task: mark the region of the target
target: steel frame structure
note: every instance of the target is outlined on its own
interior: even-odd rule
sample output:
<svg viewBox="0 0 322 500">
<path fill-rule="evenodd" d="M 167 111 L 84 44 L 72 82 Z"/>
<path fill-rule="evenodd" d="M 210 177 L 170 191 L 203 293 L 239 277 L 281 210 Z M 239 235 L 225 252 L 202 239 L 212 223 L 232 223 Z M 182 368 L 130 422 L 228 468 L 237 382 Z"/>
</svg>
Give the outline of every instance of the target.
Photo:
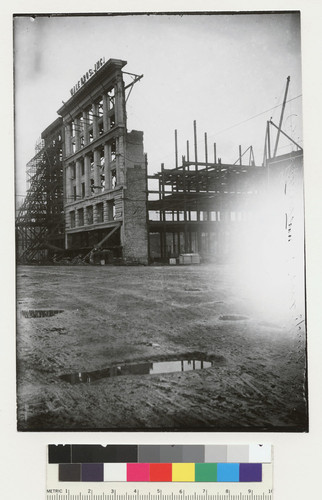
<svg viewBox="0 0 322 500">
<path fill-rule="evenodd" d="M 148 191 L 149 198 L 148 205 L 148 227 L 150 238 L 153 233 L 159 235 L 160 247 L 160 261 L 167 261 L 169 257 L 178 257 L 180 253 L 198 252 L 205 258 L 212 253 L 213 245 L 218 249 L 217 256 L 223 258 L 228 253 L 232 234 L 237 224 L 232 219 L 232 215 L 237 213 L 241 223 L 254 211 L 259 198 L 267 186 L 267 168 L 256 166 L 252 146 L 248 147 L 243 153 L 240 145 L 238 160 L 233 164 L 223 164 L 221 158 L 217 158 L 216 145 L 214 143 L 214 161 L 210 162 L 208 156 L 207 134 L 205 134 L 205 161 L 198 161 L 196 121 L 194 123 L 194 160 L 190 159 L 189 144 L 187 140 L 187 157 L 183 156 L 179 167 L 177 144 L 177 131 L 175 131 L 175 168 L 165 169 L 164 164 L 161 165 L 161 171 L 153 175 L 147 176 L 149 180 L 157 181 L 158 189 Z M 150 217 L 152 212 L 157 212 L 159 220 L 154 220 Z M 249 151 L 248 163 L 244 159 Z M 150 261 L 154 259 L 150 249 Z"/>
<path fill-rule="evenodd" d="M 167 169 L 161 163 L 161 171 L 147 177 L 151 181 L 157 181 L 158 189 L 148 189 L 149 261 L 158 260 L 165 262 L 171 257 L 176 258 L 183 253 L 199 253 L 204 260 L 215 258 L 221 260 L 228 257 L 249 222 L 259 221 L 268 216 L 267 211 L 271 201 L 281 187 L 276 184 L 277 175 L 284 186 L 285 171 L 281 176 L 278 159 L 283 159 L 282 165 L 296 165 L 296 170 L 303 170 L 303 149 L 281 129 L 287 93 L 288 79 L 279 127 L 271 121 L 267 122 L 263 162 L 261 166 L 256 166 L 252 145 L 243 152 L 240 145 L 238 159 L 232 164 L 224 164 L 217 156 L 216 142 L 214 145 L 214 162 L 209 162 L 207 134 L 204 139 L 205 144 L 204 161 L 198 161 L 197 127 L 194 120 L 194 159 L 190 159 L 189 142 L 187 140 L 187 151 L 179 167 L 177 140 L 177 131 L 175 131 L 175 168 Z M 286 137 L 297 150 L 278 158 L 277 151 L 280 134 Z M 271 151 L 271 135 L 270 130 L 272 126 L 277 130 L 274 152 Z M 153 235 L 158 235 L 158 245 L 152 242 Z M 158 247 L 157 256 L 153 255 L 153 249 Z M 157 218 L 150 217 L 153 211 Z"/>
</svg>

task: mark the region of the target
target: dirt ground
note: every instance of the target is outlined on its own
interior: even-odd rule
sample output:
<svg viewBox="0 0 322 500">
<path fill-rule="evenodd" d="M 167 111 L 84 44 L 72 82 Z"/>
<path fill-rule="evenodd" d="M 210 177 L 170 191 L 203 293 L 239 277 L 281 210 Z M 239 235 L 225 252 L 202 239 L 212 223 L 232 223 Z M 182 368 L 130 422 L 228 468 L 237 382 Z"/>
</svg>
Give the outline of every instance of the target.
<svg viewBox="0 0 322 500">
<path fill-rule="evenodd" d="M 108 266 L 18 266 L 17 271 L 17 413 L 19 430 L 114 430 L 239 431 L 305 431 L 307 427 L 305 344 L 305 321 L 298 311 L 286 321 L 281 321 L 267 307 L 263 310 L 256 309 L 241 286 L 237 286 L 232 268 L 222 265 L 185 266 L 116 267 Z M 212 360 L 212 367 L 201 370 L 150 375 L 122 376 L 102 379 L 91 383 L 72 384 L 61 379 L 61 375 L 98 370 L 124 363 L 193 359 Z M 64 310 L 59 314 L 48 317 L 24 317 L 22 312 L 36 309 Z"/>
</svg>

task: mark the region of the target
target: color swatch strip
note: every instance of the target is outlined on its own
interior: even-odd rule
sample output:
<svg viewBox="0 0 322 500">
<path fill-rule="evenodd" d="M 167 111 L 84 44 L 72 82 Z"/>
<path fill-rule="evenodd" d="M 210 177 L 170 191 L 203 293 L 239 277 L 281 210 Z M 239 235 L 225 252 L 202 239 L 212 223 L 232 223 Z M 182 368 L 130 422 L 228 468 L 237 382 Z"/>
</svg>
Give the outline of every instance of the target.
<svg viewBox="0 0 322 500">
<path fill-rule="evenodd" d="M 58 474 L 60 482 L 144 482 L 262 482 L 262 463 L 187 463 L 136 463 L 60 463 L 58 466 Z"/>
<path fill-rule="evenodd" d="M 252 444 L 248 445 L 109 445 L 105 446 L 99 445 L 48 445 L 48 463 L 67 464 L 116 463 L 166 464 L 193 463 L 197 464 L 208 463 L 271 463 L 271 445 L 265 445 Z"/>
</svg>

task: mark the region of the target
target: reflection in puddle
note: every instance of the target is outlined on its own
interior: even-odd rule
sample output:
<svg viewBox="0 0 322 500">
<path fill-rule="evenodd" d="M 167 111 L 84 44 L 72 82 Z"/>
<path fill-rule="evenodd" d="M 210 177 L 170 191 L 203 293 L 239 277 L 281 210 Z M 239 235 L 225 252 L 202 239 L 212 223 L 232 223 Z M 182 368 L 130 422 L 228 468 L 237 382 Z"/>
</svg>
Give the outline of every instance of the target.
<svg viewBox="0 0 322 500">
<path fill-rule="evenodd" d="M 246 320 L 249 318 L 246 316 L 234 314 L 230 314 L 232 315 L 223 315 L 219 316 L 219 320 L 237 321 L 242 320 Z"/>
<path fill-rule="evenodd" d="M 149 362 L 134 364 L 128 364 L 112 366 L 108 368 L 90 372 L 82 372 L 64 375 L 59 378 L 72 384 L 85 383 L 91 383 L 103 378 L 114 377 L 126 375 L 134 375 L 159 374 L 177 372 L 190 371 L 210 368 L 213 364 L 211 361 L 197 360 L 194 359 L 190 360 L 179 360 L 155 362 Z"/>
</svg>

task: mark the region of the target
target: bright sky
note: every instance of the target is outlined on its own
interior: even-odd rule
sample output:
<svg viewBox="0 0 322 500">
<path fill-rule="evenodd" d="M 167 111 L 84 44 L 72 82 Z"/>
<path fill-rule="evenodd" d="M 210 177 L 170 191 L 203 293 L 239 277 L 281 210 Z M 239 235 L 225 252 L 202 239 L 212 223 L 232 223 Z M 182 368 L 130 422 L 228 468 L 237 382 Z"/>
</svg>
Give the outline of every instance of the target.
<svg viewBox="0 0 322 500">
<path fill-rule="evenodd" d="M 262 164 L 266 121 L 272 118 L 278 124 L 281 108 L 270 109 L 282 103 L 287 75 L 291 77 L 288 99 L 294 99 L 287 104 L 284 117 L 284 131 L 302 145 L 301 79 L 300 22 L 298 14 L 186 15 L 153 15 L 50 17 L 16 17 L 14 23 L 15 49 L 16 187 L 18 196 L 25 193 L 25 165 L 33 157 L 35 143 L 40 134 L 57 116 L 56 111 L 70 96 L 69 90 L 90 67 L 101 57 L 127 60 L 126 71 L 144 75 L 143 79 L 135 85 L 127 105 L 128 129 L 144 130 L 144 148 L 148 155 L 150 173 L 158 171 L 162 161 L 168 169 L 174 166 L 174 130 L 178 129 L 179 158 L 186 153 L 186 140 L 190 140 L 190 155 L 193 156 L 193 120 L 197 120 L 199 161 L 204 160 L 204 131 L 208 134 L 209 161 L 213 161 L 213 143 L 217 142 L 217 154 L 224 163 L 237 161 L 239 143 L 243 151 L 253 144 L 256 164 Z M 280 140 L 280 154 L 288 151 L 289 141 Z"/>
</svg>

